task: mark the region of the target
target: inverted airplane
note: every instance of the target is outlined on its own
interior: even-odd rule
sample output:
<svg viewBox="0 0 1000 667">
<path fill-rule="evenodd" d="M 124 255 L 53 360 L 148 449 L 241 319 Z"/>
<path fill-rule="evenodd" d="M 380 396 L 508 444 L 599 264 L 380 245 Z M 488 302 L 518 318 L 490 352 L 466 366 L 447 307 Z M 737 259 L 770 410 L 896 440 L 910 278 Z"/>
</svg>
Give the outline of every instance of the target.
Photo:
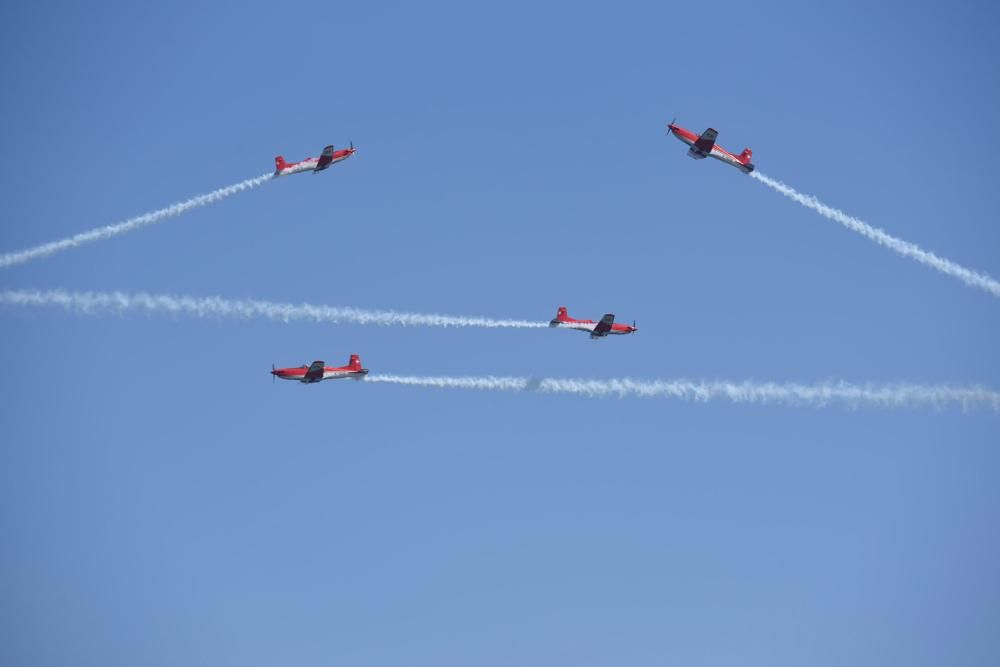
<svg viewBox="0 0 1000 667">
<path fill-rule="evenodd" d="M 275 176 L 280 176 L 308 171 L 315 173 L 322 171 L 337 163 L 347 159 L 357 151 L 351 142 L 350 147 L 346 149 L 336 150 L 333 145 L 326 146 L 319 157 L 309 157 L 299 162 L 289 163 L 280 155 L 275 158 Z"/>
<path fill-rule="evenodd" d="M 550 321 L 549 326 L 555 328 L 566 328 L 590 332 L 591 339 L 603 338 L 609 335 L 621 335 L 634 333 L 637 329 L 634 321 L 632 325 L 614 323 L 614 314 L 605 314 L 600 321 L 574 319 L 569 316 L 565 305 L 558 308 L 556 317 Z"/>
<path fill-rule="evenodd" d="M 714 143 L 719 133 L 714 128 L 707 128 L 700 136 L 671 122 L 668 126 L 668 134 L 673 134 L 677 139 L 690 146 L 688 156 L 694 159 L 703 159 L 707 157 L 712 157 L 737 168 L 747 175 L 756 168 L 750 161 L 752 157 L 752 152 L 748 147 L 738 156 L 729 152 Z"/>
<path fill-rule="evenodd" d="M 272 368 L 271 372 L 274 377 L 287 380 L 294 380 L 304 383 L 316 383 L 324 380 L 343 379 L 349 378 L 361 381 L 370 370 L 362 367 L 359 355 L 351 354 L 349 365 L 342 367 L 326 367 L 324 361 L 320 360 L 315 361 L 310 365 L 304 365 L 292 368 Z"/>
</svg>

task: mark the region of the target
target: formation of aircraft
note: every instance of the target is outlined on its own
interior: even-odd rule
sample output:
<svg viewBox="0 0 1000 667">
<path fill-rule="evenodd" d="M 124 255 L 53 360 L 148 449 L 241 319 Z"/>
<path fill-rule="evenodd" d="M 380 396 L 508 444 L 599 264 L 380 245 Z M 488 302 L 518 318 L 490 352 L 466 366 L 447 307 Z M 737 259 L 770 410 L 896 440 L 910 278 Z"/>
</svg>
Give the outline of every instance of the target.
<svg viewBox="0 0 1000 667">
<path fill-rule="evenodd" d="M 569 316 L 566 306 L 560 306 L 557 311 L 556 317 L 550 321 L 549 326 L 553 328 L 566 328 L 590 332 L 591 339 L 603 338 L 609 335 L 620 335 L 636 333 L 637 329 L 634 321 L 632 325 L 614 323 L 614 314 L 605 314 L 599 321 L 574 319 Z"/>
<path fill-rule="evenodd" d="M 709 128 L 699 135 L 677 125 L 676 119 L 668 124 L 668 133 L 689 146 L 688 155 L 694 159 L 715 158 L 748 174 L 756 168 L 751 162 L 752 152 L 748 147 L 739 155 L 732 154 L 715 143 L 718 133 L 715 129 Z M 277 378 L 310 384 L 333 379 L 362 379 L 370 372 L 361 366 L 359 355 L 352 354 L 348 365 L 343 367 L 327 367 L 323 361 L 319 360 L 307 365 L 289 368 L 276 368 L 272 365 L 272 375 Z M 631 325 L 616 323 L 614 313 L 605 314 L 599 321 L 570 318 L 566 306 L 561 306 L 548 325 L 553 328 L 564 328 L 588 332 L 592 340 L 614 335 L 634 334 L 637 330 L 635 322 Z M 308 171 L 319 172 L 352 156 L 356 150 L 351 143 L 349 148 L 338 150 L 332 145 L 327 146 L 318 158 L 307 158 L 299 162 L 287 163 L 281 155 L 275 158 L 275 177 Z"/>
<path fill-rule="evenodd" d="M 298 162 L 289 163 L 280 155 L 275 157 L 275 176 L 280 176 L 310 171 L 316 173 L 325 169 L 352 156 L 356 151 L 351 141 L 349 148 L 338 150 L 332 145 L 326 146 L 319 157 L 310 157 Z"/>
<path fill-rule="evenodd" d="M 318 360 L 309 365 L 304 364 L 298 367 L 282 368 L 272 368 L 271 374 L 276 378 L 287 380 L 293 380 L 308 384 L 320 382 L 324 380 L 344 379 L 348 378 L 358 380 L 362 379 L 368 374 L 369 370 L 362 367 L 359 355 L 352 354 L 348 365 L 341 367 L 326 367 L 324 361 Z"/>
<path fill-rule="evenodd" d="M 676 119 L 668 125 L 667 133 L 672 134 L 680 141 L 690 146 L 688 156 L 694 159 L 703 159 L 708 156 L 740 169 L 743 173 L 748 174 L 756 168 L 750 161 L 752 157 L 752 152 L 748 147 L 738 156 L 727 151 L 715 143 L 718 133 L 714 128 L 707 128 L 700 136 L 675 124 Z"/>
</svg>

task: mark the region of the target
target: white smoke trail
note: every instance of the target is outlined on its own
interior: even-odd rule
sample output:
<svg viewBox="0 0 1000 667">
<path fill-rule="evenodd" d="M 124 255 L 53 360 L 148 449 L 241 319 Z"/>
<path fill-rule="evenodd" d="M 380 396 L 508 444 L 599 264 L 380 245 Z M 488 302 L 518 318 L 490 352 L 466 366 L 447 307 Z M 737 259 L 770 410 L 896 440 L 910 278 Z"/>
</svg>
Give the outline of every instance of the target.
<svg viewBox="0 0 1000 667">
<path fill-rule="evenodd" d="M 922 249 L 915 244 L 893 237 L 887 233 L 841 211 L 824 204 L 814 197 L 800 193 L 784 183 L 773 179 L 755 170 L 750 176 L 787 197 L 848 228 L 896 252 L 958 279 L 971 286 L 985 290 L 995 296 L 1000 296 L 1000 282 L 988 275 L 967 268 Z"/>
<path fill-rule="evenodd" d="M 520 392 L 565 393 L 594 397 L 660 397 L 702 402 L 725 399 L 734 403 L 771 404 L 818 407 L 835 404 L 851 407 L 945 407 L 956 403 L 966 409 L 985 406 L 1000 413 L 1000 393 L 980 386 L 962 388 L 943 385 L 886 384 L 882 385 L 829 382 L 816 385 L 693 380 L 682 379 L 645 381 L 627 379 L 595 380 L 513 377 L 424 377 L 371 374 L 365 381 L 415 386 Z M 182 314 L 205 318 L 262 318 L 280 321 L 299 321 L 377 325 L 509 328 L 548 328 L 544 322 L 366 310 L 306 304 L 288 304 L 251 300 L 226 300 L 216 297 L 198 298 L 163 295 L 85 292 L 21 290 L 0 290 L 0 304 L 18 306 L 56 306 L 85 314 L 114 313 L 136 310 L 148 313 Z"/>
<path fill-rule="evenodd" d="M 943 385 L 919 385 L 903 383 L 877 385 L 831 382 L 809 385 L 793 383 L 711 381 L 681 379 L 644 381 L 628 379 L 594 380 L 512 377 L 428 377 L 385 375 L 369 375 L 364 381 L 412 386 L 518 392 L 565 393 L 593 397 L 618 397 L 668 398 L 699 402 L 725 400 L 735 403 L 820 407 L 834 405 L 852 408 L 866 407 L 901 408 L 927 407 L 942 408 L 955 404 L 965 409 L 984 407 L 1000 413 L 1000 393 L 980 386 L 962 388 Z"/>
<path fill-rule="evenodd" d="M 183 314 L 203 318 L 268 319 L 286 322 L 301 321 L 324 323 L 351 323 L 365 325 L 505 328 L 548 328 L 548 323 L 535 321 L 468 317 L 375 310 L 320 305 L 279 303 L 256 300 L 229 300 L 218 297 L 197 297 L 115 292 L 73 292 L 58 289 L 49 291 L 27 290 L 0 290 L 0 304 L 19 306 L 55 306 L 87 314 L 106 312 L 142 311 L 149 313 Z"/>
<path fill-rule="evenodd" d="M 24 263 L 88 243 L 105 239 L 135 230 L 181 214 L 191 209 L 219 201 L 234 194 L 256 187 L 273 179 L 274 175 L 270 173 L 253 178 L 180 202 L 159 210 L 143 214 L 118 223 L 101 227 L 66 238 L 8 254 L 0 255 L 0 269 Z"/>
</svg>

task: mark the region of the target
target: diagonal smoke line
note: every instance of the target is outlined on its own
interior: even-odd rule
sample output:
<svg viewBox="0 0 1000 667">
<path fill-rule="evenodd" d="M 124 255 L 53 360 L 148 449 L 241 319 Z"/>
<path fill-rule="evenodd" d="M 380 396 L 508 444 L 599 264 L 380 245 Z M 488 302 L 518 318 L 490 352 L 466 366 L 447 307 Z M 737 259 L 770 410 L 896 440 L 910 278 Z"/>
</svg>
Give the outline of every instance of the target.
<svg viewBox="0 0 1000 667">
<path fill-rule="evenodd" d="M 972 270 L 925 250 L 914 244 L 894 237 L 885 232 L 839 210 L 826 205 L 811 195 L 805 195 L 788 186 L 757 171 L 753 171 L 750 176 L 778 192 L 827 218 L 839 223 L 852 230 L 896 252 L 958 279 L 970 286 L 980 288 L 996 296 L 1000 296 L 1000 282 L 986 274 Z"/>
<path fill-rule="evenodd" d="M 229 300 L 218 297 L 198 297 L 116 292 L 74 292 L 57 289 L 48 291 L 30 290 L 0 290 L 0 304 L 16 306 L 55 306 L 86 314 L 109 312 L 139 311 L 209 318 L 252 319 L 260 318 L 286 322 L 299 321 L 322 323 L 350 323 L 364 325 L 499 328 L 547 328 L 549 323 L 536 321 L 455 316 L 353 308 L 322 305 L 281 303 L 257 300 Z"/>
<path fill-rule="evenodd" d="M 85 244 L 117 236 L 179 215 L 194 208 L 219 201 L 234 194 L 256 187 L 273 179 L 273 174 L 269 173 L 212 191 L 152 212 L 143 214 L 118 223 L 97 228 L 59 240 L 50 242 L 20 251 L 0 255 L 0 269 L 25 263 Z"/>
<path fill-rule="evenodd" d="M 485 376 L 481 377 L 431 377 L 373 374 L 363 381 L 408 386 L 496 391 L 574 394 L 588 397 L 647 398 L 663 398 L 699 402 L 722 400 L 739 404 L 780 405 L 800 407 L 822 407 L 834 405 L 850 408 L 872 407 L 887 408 L 948 407 L 956 404 L 963 409 L 984 408 L 1000 413 L 1000 393 L 981 386 L 959 387 L 944 385 L 920 385 L 905 383 L 883 384 L 853 384 L 845 382 L 827 382 L 815 384 L 781 383 L 744 381 L 740 382 L 679 379 L 645 381 L 629 379 L 597 380 Z"/>
</svg>

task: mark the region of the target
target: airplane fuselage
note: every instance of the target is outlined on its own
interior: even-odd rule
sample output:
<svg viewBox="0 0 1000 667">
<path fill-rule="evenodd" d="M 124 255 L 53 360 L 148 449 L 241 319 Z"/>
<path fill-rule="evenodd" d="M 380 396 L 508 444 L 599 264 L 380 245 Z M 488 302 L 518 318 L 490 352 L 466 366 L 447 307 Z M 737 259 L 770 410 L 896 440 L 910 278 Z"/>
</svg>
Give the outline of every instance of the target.
<svg viewBox="0 0 1000 667">
<path fill-rule="evenodd" d="M 668 126 L 671 132 L 676 138 L 690 147 L 687 154 L 693 159 L 703 159 L 708 156 L 735 167 L 744 173 L 748 174 L 754 170 L 754 165 L 748 162 L 744 163 L 739 157 L 725 150 L 717 144 L 713 144 L 710 151 L 704 151 L 694 144 L 699 140 L 699 135 L 683 128 L 672 124 Z"/>
<path fill-rule="evenodd" d="M 321 171 L 350 157 L 353 153 L 348 151 L 338 151 L 338 153 L 345 153 L 342 155 L 335 155 L 329 164 L 320 169 L 316 169 L 320 158 L 308 158 L 299 162 L 286 164 L 282 169 L 276 170 L 275 175 L 281 176 L 299 173 L 309 171 Z"/>
<path fill-rule="evenodd" d="M 561 321 L 553 320 L 549 326 L 553 328 L 562 328 L 583 331 L 590 333 L 591 338 L 601 338 L 610 335 L 623 335 L 632 333 L 632 329 L 628 325 L 616 324 L 612 325 L 612 329 L 604 333 L 595 333 L 595 328 L 598 323 L 593 321 L 578 320 L 576 321 Z"/>
<path fill-rule="evenodd" d="M 581 320 L 570 317 L 565 306 L 560 306 L 555 317 L 549 323 L 550 328 L 564 328 L 588 332 L 593 340 L 612 335 L 623 335 L 633 333 L 638 329 L 633 325 L 614 323 L 614 315 L 609 313 L 601 321 Z"/>
<path fill-rule="evenodd" d="M 368 369 L 362 367 L 362 363 L 359 355 L 352 354 L 348 365 L 340 367 L 333 367 L 325 366 L 323 360 L 316 360 L 312 364 L 286 368 L 272 368 L 271 374 L 276 378 L 287 380 L 292 380 L 307 384 L 320 382 L 324 380 L 347 379 L 362 379 L 369 373 Z"/>
<path fill-rule="evenodd" d="M 347 379 L 354 379 L 359 380 L 364 378 L 368 373 L 368 369 L 353 370 L 344 368 L 336 368 L 328 367 L 324 368 L 322 377 L 307 377 L 309 366 L 300 366 L 302 367 L 274 369 L 271 373 L 278 379 L 297 381 L 303 383 L 316 383 L 324 380 Z"/>
</svg>

